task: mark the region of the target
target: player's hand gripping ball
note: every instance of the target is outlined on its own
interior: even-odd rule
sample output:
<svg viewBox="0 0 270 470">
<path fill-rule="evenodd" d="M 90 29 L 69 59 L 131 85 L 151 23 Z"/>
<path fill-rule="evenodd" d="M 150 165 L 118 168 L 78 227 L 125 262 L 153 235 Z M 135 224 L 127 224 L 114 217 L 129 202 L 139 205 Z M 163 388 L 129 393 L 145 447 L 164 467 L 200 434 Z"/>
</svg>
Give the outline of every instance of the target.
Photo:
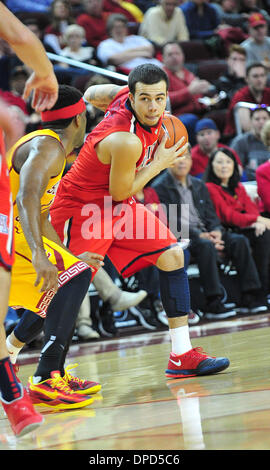
<svg viewBox="0 0 270 470">
<path fill-rule="evenodd" d="M 186 139 L 181 143 L 181 146 L 185 145 L 188 141 L 188 133 L 186 128 L 179 118 L 170 114 L 165 114 L 163 118 L 160 133 L 158 139 L 158 144 L 160 143 L 163 137 L 164 133 L 167 135 L 167 140 L 165 144 L 165 148 L 169 148 L 175 144 L 179 140 L 183 137 Z"/>
</svg>

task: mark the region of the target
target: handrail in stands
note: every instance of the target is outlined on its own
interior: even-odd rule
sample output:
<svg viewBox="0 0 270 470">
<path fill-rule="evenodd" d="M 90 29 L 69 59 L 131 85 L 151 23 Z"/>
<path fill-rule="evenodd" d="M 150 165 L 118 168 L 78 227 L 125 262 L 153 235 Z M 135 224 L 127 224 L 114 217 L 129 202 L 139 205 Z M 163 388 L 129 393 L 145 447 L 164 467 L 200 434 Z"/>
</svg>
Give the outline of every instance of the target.
<svg viewBox="0 0 270 470">
<path fill-rule="evenodd" d="M 114 79 L 121 80 L 127 82 L 128 80 L 128 76 L 116 72 L 89 64 L 76 60 L 66 57 L 52 53 L 48 52 L 47 53 L 48 58 L 54 61 L 65 63 L 66 63 L 72 66 L 82 68 L 91 72 L 92 72 L 104 75 Z"/>
<path fill-rule="evenodd" d="M 236 134 L 239 135 L 243 133 L 240 122 L 239 118 L 238 113 L 239 108 L 247 108 L 251 110 L 259 106 L 259 105 L 255 103 L 245 102 L 241 102 L 243 101 L 236 103 L 233 110 L 234 114 L 235 125 L 236 129 Z M 267 109 L 270 113 L 270 107 L 267 107 Z"/>
</svg>

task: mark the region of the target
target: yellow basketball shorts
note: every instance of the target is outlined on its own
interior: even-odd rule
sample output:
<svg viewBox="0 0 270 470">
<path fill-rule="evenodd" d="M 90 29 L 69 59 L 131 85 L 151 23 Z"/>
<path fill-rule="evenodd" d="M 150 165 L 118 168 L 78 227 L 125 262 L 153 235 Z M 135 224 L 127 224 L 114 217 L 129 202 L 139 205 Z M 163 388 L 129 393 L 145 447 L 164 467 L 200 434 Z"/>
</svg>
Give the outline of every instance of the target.
<svg viewBox="0 0 270 470">
<path fill-rule="evenodd" d="M 15 309 L 21 308 L 28 309 L 36 313 L 42 317 L 46 317 L 47 310 L 50 303 L 56 292 L 52 289 L 45 292 L 40 292 L 42 282 L 35 287 L 36 273 L 32 263 L 32 255 L 23 233 L 15 233 L 15 261 L 12 268 L 11 279 L 11 284 L 9 306 Z M 58 287 L 60 288 L 74 277 L 90 267 L 87 264 L 70 254 L 57 244 L 43 237 L 44 247 L 49 260 L 58 268 Z"/>
</svg>

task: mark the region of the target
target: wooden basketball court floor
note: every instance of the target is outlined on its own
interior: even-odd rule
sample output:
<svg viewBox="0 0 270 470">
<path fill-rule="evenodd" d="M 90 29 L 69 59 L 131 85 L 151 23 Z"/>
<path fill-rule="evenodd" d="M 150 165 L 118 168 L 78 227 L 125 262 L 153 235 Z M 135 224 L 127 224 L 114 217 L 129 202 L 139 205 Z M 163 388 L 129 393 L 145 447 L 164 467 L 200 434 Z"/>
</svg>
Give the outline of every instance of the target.
<svg viewBox="0 0 270 470">
<path fill-rule="evenodd" d="M 170 349 L 169 335 L 167 331 L 148 332 L 110 340 L 73 344 L 68 355 L 68 364 L 79 363 L 73 374 L 98 381 L 104 386 L 92 405 L 79 410 L 55 412 L 44 408 L 37 407 L 44 414 L 45 422 L 36 432 L 19 439 L 14 437 L 1 407 L 0 412 L 0 450 L 86 450 L 90 451 L 159 450 L 270 450 L 270 314 L 261 314 L 254 316 L 237 317 L 232 320 L 205 323 L 190 328 L 193 347 L 201 346 L 208 354 L 230 357 L 230 368 L 215 375 L 184 379 L 166 379 L 164 372 L 167 366 Z M 20 378 L 25 385 L 28 377 L 34 372 L 39 353 L 33 349 L 20 354 Z"/>
</svg>

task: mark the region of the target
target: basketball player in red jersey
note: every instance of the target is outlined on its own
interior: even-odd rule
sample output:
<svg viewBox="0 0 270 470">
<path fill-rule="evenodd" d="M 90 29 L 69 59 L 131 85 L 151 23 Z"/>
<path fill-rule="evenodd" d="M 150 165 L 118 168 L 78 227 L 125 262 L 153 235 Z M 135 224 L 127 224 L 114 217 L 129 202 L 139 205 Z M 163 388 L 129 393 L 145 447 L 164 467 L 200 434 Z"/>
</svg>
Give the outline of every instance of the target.
<svg viewBox="0 0 270 470">
<path fill-rule="evenodd" d="M 43 422 L 43 417 L 34 410 L 30 399 L 17 379 L 10 361 L 6 345 L 4 322 L 8 307 L 9 291 L 12 265 L 14 260 L 12 202 L 10 192 L 10 186 L 5 156 L 4 136 L 7 149 L 12 143 L 12 127 L 6 106 L 2 102 L 0 110 L 0 399 L 15 435 L 20 436 L 33 430 Z M 27 99 L 33 90 L 32 105 L 37 111 L 43 111 L 53 106 L 57 99 L 58 93 L 58 85 L 51 62 L 47 58 L 46 52 L 42 44 L 34 34 L 26 27 L 0 2 L 0 37 L 7 41 L 19 58 L 34 71 L 28 80 L 24 92 L 24 98 Z"/>
<path fill-rule="evenodd" d="M 190 298 L 187 274 L 184 268 L 184 253 L 173 234 L 151 213 L 142 205 L 134 201 L 133 196 L 164 169 L 174 165 L 188 146 L 181 138 L 172 148 L 165 148 L 166 136 L 157 147 L 157 142 L 166 105 L 168 85 L 167 75 L 161 68 L 149 64 L 135 67 L 128 76 L 128 87 L 118 87 L 107 85 L 93 86 L 85 92 L 85 99 L 95 106 L 106 111 L 104 118 L 90 134 L 72 168 L 63 178 L 51 210 L 51 222 L 61 239 L 68 242 L 69 249 L 75 254 L 86 251 L 91 247 L 93 251 L 102 255 L 107 254 L 122 276 L 127 277 L 146 266 L 155 265 L 159 270 L 161 299 L 168 318 L 172 344 L 172 348 L 166 373 L 167 377 L 186 377 L 213 373 L 226 369 L 229 364 L 228 358 L 215 358 L 202 353 L 200 348 L 192 348 L 189 335 L 188 316 L 190 309 Z M 149 226 L 154 227 L 154 237 L 149 235 L 148 230 Z M 124 225 L 127 233 L 121 232 Z M 67 232 L 69 239 L 64 239 Z M 93 232 L 89 229 L 93 226 Z"/>
</svg>

